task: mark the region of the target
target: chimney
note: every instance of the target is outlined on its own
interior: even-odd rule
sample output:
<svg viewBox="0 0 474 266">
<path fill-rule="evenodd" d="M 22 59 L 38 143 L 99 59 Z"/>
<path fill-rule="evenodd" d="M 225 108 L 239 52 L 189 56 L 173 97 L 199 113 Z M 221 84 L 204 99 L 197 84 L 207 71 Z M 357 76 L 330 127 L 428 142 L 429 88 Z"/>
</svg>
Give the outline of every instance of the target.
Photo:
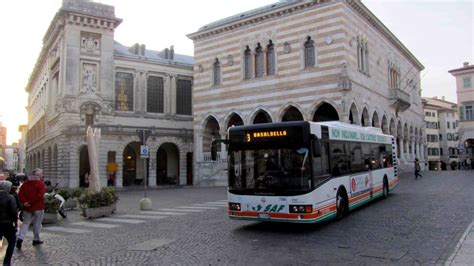
<svg viewBox="0 0 474 266">
<path fill-rule="evenodd" d="M 145 56 L 146 49 L 146 45 L 144 44 L 143 43 L 140 47 L 140 54 L 144 56 Z"/>
<path fill-rule="evenodd" d="M 172 60 L 174 60 L 174 45 L 171 45 L 170 48 L 170 55 L 169 59 Z"/>
<path fill-rule="evenodd" d="M 163 59 L 169 59 L 169 49 L 167 48 L 165 48 L 164 52 L 164 56 L 165 58 Z"/>
<path fill-rule="evenodd" d="M 442 100 L 445 100 L 445 96 L 442 96 Z"/>
<path fill-rule="evenodd" d="M 468 67 L 469 66 L 469 62 L 464 62 L 463 65 L 464 67 Z"/>
<path fill-rule="evenodd" d="M 139 53 L 139 45 L 140 44 L 136 43 L 131 47 L 130 46 L 129 51 L 134 54 L 138 55 Z"/>
</svg>

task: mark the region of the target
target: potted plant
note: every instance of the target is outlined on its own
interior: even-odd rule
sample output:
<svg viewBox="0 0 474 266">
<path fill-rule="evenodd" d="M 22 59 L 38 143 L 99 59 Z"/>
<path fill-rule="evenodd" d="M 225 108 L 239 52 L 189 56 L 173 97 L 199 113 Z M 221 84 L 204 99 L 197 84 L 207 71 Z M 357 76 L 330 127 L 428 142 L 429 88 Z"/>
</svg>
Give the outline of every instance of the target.
<svg viewBox="0 0 474 266">
<path fill-rule="evenodd" d="M 62 188 L 57 191 L 57 193 L 63 197 L 66 201 L 64 204 L 64 208 L 69 209 L 73 209 L 77 207 L 78 205 L 78 199 L 80 196 L 82 192 L 83 191 L 79 188 L 71 189 L 73 188 Z"/>
<path fill-rule="evenodd" d="M 96 193 L 91 193 L 89 190 L 82 194 L 78 201 L 79 201 L 80 207 L 82 211 L 83 216 L 88 219 L 101 217 L 110 215 L 116 211 L 116 202 L 118 201 L 118 197 L 115 188 L 111 187 L 103 187 L 100 191 Z"/>
<path fill-rule="evenodd" d="M 52 195 L 51 194 L 47 194 L 46 196 L 45 194 L 45 207 L 43 219 L 42 223 L 44 224 L 53 223 L 57 223 L 58 219 L 57 216 L 60 205 L 61 202 Z"/>
</svg>

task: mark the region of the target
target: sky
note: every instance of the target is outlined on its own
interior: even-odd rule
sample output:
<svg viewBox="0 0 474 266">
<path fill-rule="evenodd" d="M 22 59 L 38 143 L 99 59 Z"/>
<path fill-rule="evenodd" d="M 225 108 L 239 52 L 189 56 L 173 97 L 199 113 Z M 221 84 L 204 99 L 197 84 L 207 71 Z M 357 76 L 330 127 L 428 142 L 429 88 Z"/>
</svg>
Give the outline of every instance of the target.
<svg viewBox="0 0 474 266">
<path fill-rule="evenodd" d="M 365 5 L 378 17 L 417 58 L 426 67 L 421 76 L 422 97 L 445 96 L 447 100 L 456 102 L 455 79 L 446 71 L 461 67 L 463 62 L 474 64 L 474 0 L 362 0 Z M 115 40 L 127 46 L 131 46 L 135 43 L 145 44 L 147 49 L 158 50 L 174 45 L 176 54 L 193 55 L 193 43 L 185 35 L 195 32 L 203 25 L 235 14 L 276 2 L 279 0 L 188 0 L 184 1 L 130 0 L 96 0 L 94 1 L 115 6 L 116 16 L 123 19 L 122 24 L 115 31 Z M 54 15 L 61 6 L 62 0 L 23 0 L 21 1 L 3 1 L 0 13 L 0 20 L 2 39 L 0 46 L 2 53 L 0 68 L 2 83 L 0 87 L 0 122 L 7 127 L 7 145 L 19 140 L 18 126 L 27 123 L 27 95 L 25 88 L 42 47 L 42 39 Z"/>
</svg>

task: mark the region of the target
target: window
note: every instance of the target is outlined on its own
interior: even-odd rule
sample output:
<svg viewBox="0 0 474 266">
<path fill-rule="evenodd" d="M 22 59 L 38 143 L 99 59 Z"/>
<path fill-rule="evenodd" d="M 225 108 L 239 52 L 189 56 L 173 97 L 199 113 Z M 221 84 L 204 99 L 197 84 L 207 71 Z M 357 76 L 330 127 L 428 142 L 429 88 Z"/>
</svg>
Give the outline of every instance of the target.
<svg viewBox="0 0 474 266">
<path fill-rule="evenodd" d="M 164 87 L 163 78 L 159 77 L 151 76 L 149 76 L 147 82 L 147 112 L 154 113 L 163 113 L 164 111 L 164 91 L 163 93 Z"/>
<path fill-rule="evenodd" d="M 367 41 L 362 39 L 358 37 L 357 40 L 358 67 L 361 72 L 368 75 L 369 73 L 369 58 L 368 45 Z"/>
<path fill-rule="evenodd" d="M 259 43 L 256 49 L 255 54 L 255 77 L 263 77 L 264 71 L 264 56 L 261 45 Z"/>
<path fill-rule="evenodd" d="M 396 66 L 392 66 L 394 65 L 390 66 L 389 65 L 388 73 L 389 75 L 388 80 L 389 84 L 389 88 L 393 89 L 398 88 L 399 88 L 399 82 L 400 76 L 399 71 Z"/>
<path fill-rule="evenodd" d="M 315 52 L 314 41 L 310 38 L 312 37 L 307 37 L 307 41 L 305 42 L 304 47 L 305 67 L 306 68 L 315 66 Z"/>
<path fill-rule="evenodd" d="M 248 45 L 244 53 L 244 79 L 250 79 L 251 77 L 252 70 L 251 69 L 251 51 Z"/>
<path fill-rule="evenodd" d="M 464 78 L 463 79 L 463 88 L 471 88 L 471 77 L 466 77 Z"/>
<path fill-rule="evenodd" d="M 88 126 L 92 126 L 94 123 L 94 114 L 86 114 L 85 117 L 85 123 L 86 129 Z"/>
<path fill-rule="evenodd" d="M 452 141 L 453 139 L 453 135 L 450 133 L 447 134 L 447 139 L 448 141 Z"/>
<path fill-rule="evenodd" d="M 190 80 L 178 80 L 177 84 L 176 105 L 176 112 L 177 114 L 186 115 L 192 115 L 192 84 Z"/>
<path fill-rule="evenodd" d="M 268 46 L 267 44 L 267 50 L 266 54 L 267 58 L 267 75 L 271 75 L 275 74 L 275 52 L 274 45 L 270 39 Z"/>
<path fill-rule="evenodd" d="M 432 116 L 435 117 L 436 117 L 436 113 L 434 112 L 432 112 Z"/>
<path fill-rule="evenodd" d="M 439 155 L 443 156 L 441 155 L 443 155 L 443 150 L 441 147 L 439 150 Z"/>
<path fill-rule="evenodd" d="M 425 112 L 425 116 L 431 117 L 431 112 Z"/>
<path fill-rule="evenodd" d="M 442 141 L 443 139 L 443 135 L 441 134 L 439 134 L 439 141 Z"/>
<path fill-rule="evenodd" d="M 464 108 L 465 107 L 461 106 L 459 108 L 459 120 L 462 120 L 460 121 L 464 120 Z"/>
<path fill-rule="evenodd" d="M 472 106 L 465 106 L 465 120 L 474 120 L 473 112 L 472 108 L 473 110 Z"/>
<path fill-rule="evenodd" d="M 217 57 L 213 65 L 213 85 L 220 85 L 221 83 L 221 66 L 219 60 L 218 61 Z"/>
<path fill-rule="evenodd" d="M 450 129 L 450 122 L 448 120 L 447 124 L 447 128 Z"/>
<path fill-rule="evenodd" d="M 115 79 L 115 109 L 119 111 L 133 111 L 133 95 L 134 97 L 133 88 L 133 76 L 131 73 L 117 72 Z"/>
</svg>

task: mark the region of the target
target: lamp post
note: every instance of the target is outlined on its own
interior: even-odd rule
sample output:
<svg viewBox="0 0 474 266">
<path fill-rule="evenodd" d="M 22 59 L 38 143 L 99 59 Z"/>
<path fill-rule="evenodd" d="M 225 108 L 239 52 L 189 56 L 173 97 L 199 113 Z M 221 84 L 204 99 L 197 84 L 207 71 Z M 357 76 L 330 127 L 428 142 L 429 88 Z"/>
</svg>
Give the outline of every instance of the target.
<svg viewBox="0 0 474 266">
<path fill-rule="evenodd" d="M 140 204 L 140 210 L 151 210 L 152 208 L 152 201 L 148 198 L 147 197 L 147 185 L 148 181 L 147 168 L 146 161 L 149 157 L 149 151 L 147 145 L 146 147 L 146 142 L 149 136 L 151 135 L 152 131 L 150 130 L 138 130 L 136 131 L 139 137 L 142 144 L 140 148 L 140 153 L 142 160 L 143 158 L 144 180 L 144 198 L 141 199 Z"/>
</svg>

